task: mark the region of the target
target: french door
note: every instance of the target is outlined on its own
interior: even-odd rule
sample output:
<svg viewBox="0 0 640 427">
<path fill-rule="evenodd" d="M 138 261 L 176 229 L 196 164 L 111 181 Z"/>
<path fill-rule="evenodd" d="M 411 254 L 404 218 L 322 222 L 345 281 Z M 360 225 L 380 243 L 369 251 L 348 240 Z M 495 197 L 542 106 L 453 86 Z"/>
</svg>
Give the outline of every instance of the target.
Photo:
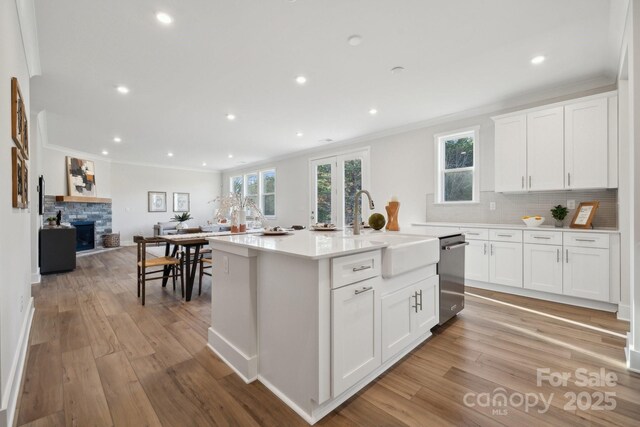
<svg viewBox="0 0 640 427">
<path fill-rule="evenodd" d="M 354 220 L 354 198 L 357 191 L 361 189 L 369 189 L 369 150 L 365 149 L 345 154 L 310 160 L 310 182 L 311 186 L 310 209 L 310 224 L 319 223 L 332 223 L 340 227 L 351 225 Z M 361 203 L 362 218 L 368 218 L 368 203 Z"/>
</svg>

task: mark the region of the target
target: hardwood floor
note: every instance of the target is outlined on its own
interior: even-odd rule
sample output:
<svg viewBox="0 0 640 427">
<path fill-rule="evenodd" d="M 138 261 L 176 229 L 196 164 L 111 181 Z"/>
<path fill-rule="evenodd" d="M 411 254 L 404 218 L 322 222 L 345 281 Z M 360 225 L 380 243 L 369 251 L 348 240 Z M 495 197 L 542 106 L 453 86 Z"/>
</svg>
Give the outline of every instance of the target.
<svg viewBox="0 0 640 427">
<path fill-rule="evenodd" d="M 32 286 L 36 308 L 17 420 L 18 426 L 216 426 L 220 425 L 303 426 L 307 424 L 260 383 L 246 384 L 205 347 L 210 317 L 210 278 L 206 275 L 202 295 L 185 304 L 169 286 L 163 290 L 158 282 L 148 285 L 146 307 L 141 306 L 136 296 L 134 248 L 124 248 L 79 258 L 76 272 L 43 277 L 42 284 Z M 624 369 L 624 336 L 629 324 L 616 320 L 612 314 L 469 288 L 466 310 L 385 374 L 317 424 L 322 426 L 531 425 L 637 425 L 640 418 L 640 377 Z M 602 368 L 617 375 L 616 386 L 578 386 L 575 374 L 577 367 L 596 373 Z M 571 372 L 568 383 L 555 387 L 546 380 L 537 386 L 537 368 L 548 368 L 551 373 Z M 597 403 L 601 392 L 614 392 L 615 410 L 591 410 L 586 403 Z M 574 409 L 564 410 L 573 393 L 582 393 Z M 501 394 L 512 400 L 509 406 L 499 406 Z M 526 408 L 519 399 L 528 399 L 533 406 Z M 547 410 L 541 397 L 547 400 L 554 396 Z"/>
</svg>

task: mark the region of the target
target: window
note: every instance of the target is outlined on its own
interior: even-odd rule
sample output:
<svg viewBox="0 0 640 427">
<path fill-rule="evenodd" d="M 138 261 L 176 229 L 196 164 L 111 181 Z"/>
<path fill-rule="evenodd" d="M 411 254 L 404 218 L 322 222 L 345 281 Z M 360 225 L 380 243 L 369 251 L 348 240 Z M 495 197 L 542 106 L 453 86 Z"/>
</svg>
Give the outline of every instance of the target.
<svg viewBox="0 0 640 427">
<path fill-rule="evenodd" d="M 478 201 L 479 184 L 477 159 L 478 143 L 478 127 L 444 134 L 436 135 L 437 180 L 436 201 L 440 203 L 470 203 Z"/>
<path fill-rule="evenodd" d="M 275 218 L 276 212 L 276 173 L 275 168 L 258 172 L 253 172 L 242 175 L 230 177 L 229 186 L 230 184 L 230 193 L 239 194 L 243 197 L 247 197 L 253 200 L 256 205 L 260 208 L 264 216 L 268 218 Z"/>
</svg>

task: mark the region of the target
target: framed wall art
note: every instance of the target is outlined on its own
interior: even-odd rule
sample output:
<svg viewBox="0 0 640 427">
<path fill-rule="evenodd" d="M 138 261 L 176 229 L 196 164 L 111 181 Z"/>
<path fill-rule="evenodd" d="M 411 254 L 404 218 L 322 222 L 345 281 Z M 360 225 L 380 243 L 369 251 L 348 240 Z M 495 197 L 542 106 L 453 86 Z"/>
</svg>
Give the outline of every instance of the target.
<svg viewBox="0 0 640 427">
<path fill-rule="evenodd" d="M 576 211 L 572 220 L 570 227 L 573 228 L 592 228 L 592 222 L 597 210 L 599 206 L 599 201 L 592 201 L 590 202 L 581 202 Z"/>
<path fill-rule="evenodd" d="M 67 179 L 69 196 L 97 197 L 95 175 L 95 167 L 93 161 L 85 160 L 67 156 L 66 158 L 67 170 Z"/>
<path fill-rule="evenodd" d="M 12 138 L 18 148 L 22 153 L 23 159 L 28 159 L 28 134 L 26 130 L 28 126 L 27 116 L 24 102 L 17 78 L 13 77 L 11 80 L 11 132 Z"/>
<path fill-rule="evenodd" d="M 24 160 L 21 155 L 21 153 L 16 147 L 12 147 L 12 153 L 11 157 L 12 161 L 12 206 L 15 208 L 24 208 L 24 190 L 23 186 L 24 172 L 23 170 L 24 166 Z"/>
<path fill-rule="evenodd" d="M 148 191 L 148 212 L 167 212 L 167 202 L 166 198 L 167 196 L 166 192 L 162 192 Z"/>
<path fill-rule="evenodd" d="M 173 212 L 188 212 L 190 207 L 190 193 L 173 193 Z"/>
<path fill-rule="evenodd" d="M 29 173 L 29 164 L 25 161 L 23 161 L 22 169 L 23 173 L 22 184 L 22 193 L 23 209 L 28 209 L 30 200 L 29 195 L 29 186 L 30 188 L 29 181 L 30 178 Z"/>
</svg>

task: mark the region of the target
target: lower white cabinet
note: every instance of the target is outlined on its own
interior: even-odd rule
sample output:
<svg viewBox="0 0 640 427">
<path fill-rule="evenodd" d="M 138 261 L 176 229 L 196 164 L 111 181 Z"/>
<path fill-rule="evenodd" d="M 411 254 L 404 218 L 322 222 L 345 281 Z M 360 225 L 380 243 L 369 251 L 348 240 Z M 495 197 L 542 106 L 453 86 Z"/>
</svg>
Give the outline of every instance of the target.
<svg viewBox="0 0 640 427">
<path fill-rule="evenodd" d="M 564 294 L 590 299 L 605 301 L 609 301 L 610 283 L 610 271 L 609 250 L 607 249 L 586 247 L 565 247 L 564 252 Z"/>
<path fill-rule="evenodd" d="M 562 245 L 524 244 L 524 288 L 541 291 L 559 294 L 563 294 L 563 260 Z"/>
<path fill-rule="evenodd" d="M 523 287 L 522 264 L 523 266 L 523 244 L 511 242 L 490 242 L 489 282 L 508 286 L 519 287 Z"/>
<path fill-rule="evenodd" d="M 489 281 L 489 242 L 480 240 L 467 240 L 468 244 L 465 249 L 465 279 L 487 282 Z"/>
<path fill-rule="evenodd" d="M 374 278 L 332 290 L 332 396 L 338 396 L 367 375 L 381 365 L 380 326 L 380 313 L 377 304 L 377 297 L 379 278 Z"/>
<path fill-rule="evenodd" d="M 439 291 L 439 276 L 436 275 L 382 297 L 381 301 L 382 323 L 382 362 L 386 361 L 423 334 L 428 333 L 430 329 L 438 323 Z"/>
</svg>

